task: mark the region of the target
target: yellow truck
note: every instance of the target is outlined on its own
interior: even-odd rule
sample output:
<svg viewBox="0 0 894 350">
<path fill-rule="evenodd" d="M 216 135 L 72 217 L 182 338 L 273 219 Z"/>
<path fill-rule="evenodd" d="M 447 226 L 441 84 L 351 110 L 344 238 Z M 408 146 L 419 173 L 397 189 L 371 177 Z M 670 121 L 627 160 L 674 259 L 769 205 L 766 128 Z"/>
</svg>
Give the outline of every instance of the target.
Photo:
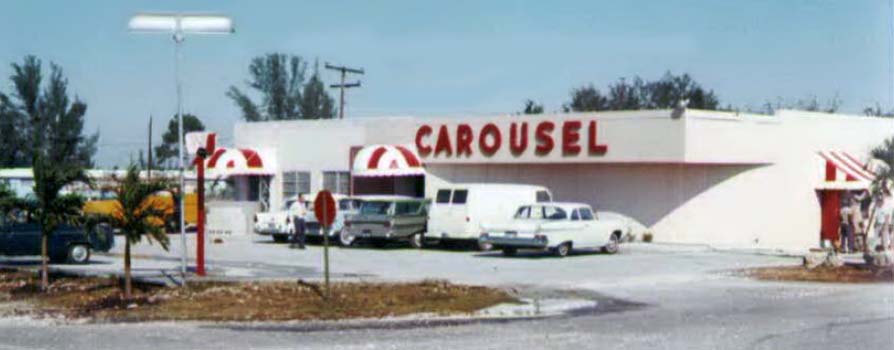
<svg viewBox="0 0 894 350">
<path fill-rule="evenodd" d="M 169 194 L 160 194 L 152 197 L 153 205 L 163 210 L 165 214 L 165 226 L 170 231 L 179 231 L 179 217 L 174 215 L 175 211 L 173 197 Z M 84 204 L 83 211 L 85 215 L 91 215 L 108 216 L 115 215 L 117 201 L 114 199 L 105 199 L 103 200 L 94 200 L 88 201 Z M 187 228 L 188 227 L 197 225 L 197 195 L 194 193 L 188 193 L 185 198 L 185 220 Z"/>
</svg>

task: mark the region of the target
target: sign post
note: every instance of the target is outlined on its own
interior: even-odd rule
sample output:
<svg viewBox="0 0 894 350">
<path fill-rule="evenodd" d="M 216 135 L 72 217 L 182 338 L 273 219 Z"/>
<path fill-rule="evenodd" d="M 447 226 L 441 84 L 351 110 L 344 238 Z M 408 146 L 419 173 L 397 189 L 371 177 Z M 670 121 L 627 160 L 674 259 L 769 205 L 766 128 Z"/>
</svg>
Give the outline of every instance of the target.
<svg viewBox="0 0 894 350">
<path fill-rule="evenodd" d="M 337 207 L 334 199 L 331 193 L 327 190 L 323 190 L 318 193 L 314 202 L 314 214 L 321 226 L 324 245 L 323 256 L 324 254 L 324 274 L 325 298 L 329 300 L 330 294 L 329 251 L 329 229 L 334 221 L 336 214 Z"/>
</svg>

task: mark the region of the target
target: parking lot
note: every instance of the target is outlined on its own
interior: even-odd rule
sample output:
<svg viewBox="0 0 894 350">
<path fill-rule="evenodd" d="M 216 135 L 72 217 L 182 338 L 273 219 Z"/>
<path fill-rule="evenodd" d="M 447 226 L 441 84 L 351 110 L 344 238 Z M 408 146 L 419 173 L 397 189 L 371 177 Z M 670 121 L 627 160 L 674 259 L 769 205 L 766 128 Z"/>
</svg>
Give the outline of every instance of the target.
<svg viewBox="0 0 894 350">
<path fill-rule="evenodd" d="M 69 348 L 212 348 L 216 347 L 277 348 L 300 346 L 306 348 L 464 348 L 473 346 L 491 348 L 589 348 L 609 344 L 611 348 L 768 349 L 816 345 L 825 348 L 889 348 L 894 336 L 888 331 L 894 324 L 894 300 L 890 285 L 859 285 L 757 282 L 731 274 L 730 270 L 755 266 L 799 264 L 798 258 L 714 250 L 706 247 L 639 243 L 622 245 L 619 255 L 579 254 L 560 259 L 544 254 L 523 254 L 509 259 L 499 253 L 430 249 L 418 250 L 396 246 L 388 248 L 332 248 L 331 253 L 333 273 L 341 279 L 387 280 L 448 279 L 455 282 L 506 287 L 526 295 L 565 293 L 599 301 L 614 300 L 641 305 L 627 310 L 592 310 L 585 313 L 529 321 L 460 323 L 447 326 L 423 326 L 306 328 L 297 324 L 273 325 L 163 323 L 120 325 L 69 325 L 47 328 L 39 321 L 7 319 L 0 323 L 0 348 L 42 348 L 61 337 L 72 337 Z M 320 278 L 322 250 L 317 244 L 297 251 L 260 237 L 229 237 L 207 247 L 212 276 L 238 279 L 293 278 Z M 179 236 L 173 236 L 170 253 L 148 244 L 136 245 L 134 267 L 138 275 L 176 274 L 179 262 Z M 96 256 L 92 265 L 57 267 L 99 273 L 121 271 L 120 243 L 109 255 Z M 150 336 L 154 341 L 133 343 L 132 338 Z"/>
</svg>

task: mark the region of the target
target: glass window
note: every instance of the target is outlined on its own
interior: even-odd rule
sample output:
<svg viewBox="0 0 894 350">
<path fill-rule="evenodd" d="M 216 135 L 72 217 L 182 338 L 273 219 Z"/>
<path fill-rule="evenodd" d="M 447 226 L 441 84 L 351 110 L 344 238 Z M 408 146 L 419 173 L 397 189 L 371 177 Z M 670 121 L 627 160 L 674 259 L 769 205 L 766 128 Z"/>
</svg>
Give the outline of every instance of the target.
<svg viewBox="0 0 894 350">
<path fill-rule="evenodd" d="M 405 215 L 414 214 L 418 212 L 421 204 L 420 202 L 396 202 L 395 205 L 395 215 Z"/>
<path fill-rule="evenodd" d="M 521 206 L 517 211 L 514 217 L 517 219 L 525 219 L 529 218 L 530 214 L 531 208 L 530 206 Z"/>
<path fill-rule="evenodd" d="M 348 194 L 350 190 L 349 188 L 350 178 L 350 173 L 346 171 L 323 171 L 323 188 L 333 193 Z"/>
<path fill-rule="evenodd" d="M 578 209 L 576 209 L 572 211 L 571 220 L 574 221 L 579 221 L 580 219 L 580 217 Z"/>
<path fill-rule="evenodd" d="M 359 207 L 359 200 L 353 199 L 343 199 L 339 201 L 339 210 L 351 210 L 355 209 Z"/>
<path fill-rule="evenodd" d="M 436 203 L 450 203 L 451 191 L 449 190 L 442 189 L 437 192 L 436 197 Z"/>
<path fill-rule="evenodd" d="M 543 207 L 541 206 L 532 206 L 530 211 L 530 215 L 529 218 L 532 219 L 542 219 L 544 218 L 543 211 Z"/>
<path fill-rule="evenodd" d="M 366 201 L 361 205 L 360 210 L 360 214 L 367 215 L 387 215 L 392 204 L 391 202 L 383 201 Z"/>
<path fill-rule="evenodd" d="M 585 220 L 589 221 L 594 220 L 594 216 L 590 208 L 580 208 L 580 215 L 582 220 Z"/>
<path fill-rule="evenodd" d="M 559 207 L 547 206 L 544 209 L 544 217 L 548 220 L 563 220 L 567 219 L 567 215 L 565 211 Z"/>
<path fill-rule="evenodd" d="M 550 202 L 552 201 L 550 193 L 546 191 L 537 191 L 536 196 L 536 202 L 541 203 L 546 202 Z"/>
<path fill-rule="evenodd" d="M 310 193 L 310 183 L 311 177 L 309 172 L 293 171 L 283 172 L 283 180 L 282 184 L 283 188 L 283 197 L 289 198 L 297 195 Z"/>
<path fill-rule="evenodd" d="M 465 204 L 467 199 L 468 194 L 468 190 L 456 190 L 453 195 L 452 202 L 454 204 Z"/>
</svg>

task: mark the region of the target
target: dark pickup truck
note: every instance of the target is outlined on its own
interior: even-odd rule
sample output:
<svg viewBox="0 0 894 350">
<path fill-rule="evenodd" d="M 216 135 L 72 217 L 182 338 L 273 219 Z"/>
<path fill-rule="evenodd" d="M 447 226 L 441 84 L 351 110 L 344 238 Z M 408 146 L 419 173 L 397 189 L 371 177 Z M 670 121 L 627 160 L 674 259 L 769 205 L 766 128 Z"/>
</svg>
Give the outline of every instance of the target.
<svg viewBox="0 0 894 350">
<path fill-rule="evenodd" d="M 84 228 L 68 225 L 60 225 L 48 241 L 48 255 L 51 261 L 73 263 L 79 264 L 88 262 L 92 251 L 99 251 L 106 252 L 110 250 L 114 243 L 113 231 L 107 225 L 99 225 L 91 232 L 87 233 Z M 35 223 L 3 222 L 0 217 L 0 255 L 11 256 L 28 256 L 41 255 L 41 237 L 40 226 Z"/>
</svg>

